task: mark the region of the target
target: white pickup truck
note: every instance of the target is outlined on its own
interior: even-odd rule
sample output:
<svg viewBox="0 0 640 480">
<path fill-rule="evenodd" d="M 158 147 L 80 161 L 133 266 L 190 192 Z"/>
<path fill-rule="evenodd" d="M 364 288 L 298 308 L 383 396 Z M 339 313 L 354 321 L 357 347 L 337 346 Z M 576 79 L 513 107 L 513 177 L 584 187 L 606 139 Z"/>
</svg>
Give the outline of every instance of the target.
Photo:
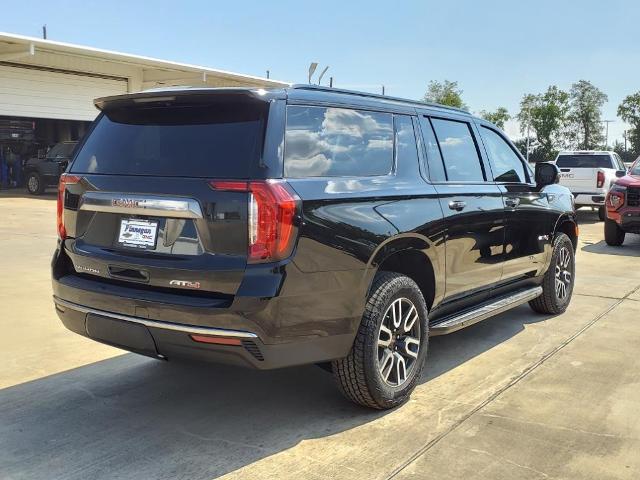
<svg viewBox="0 0 640 480">
<path fill-rule="evenodd" d="M 627 169 L 617 153 L 609 151 L 564 151 L 559 153 L 554 162 L 560 171 L 560 184 L 570 189 L 574 196 L 576 208 L 584 206 L 598 207 L 599 218 L 602 222 L 606 218 L 605 199 L 609 188 L 619 175 L 624 175 Z"/>
</svg>

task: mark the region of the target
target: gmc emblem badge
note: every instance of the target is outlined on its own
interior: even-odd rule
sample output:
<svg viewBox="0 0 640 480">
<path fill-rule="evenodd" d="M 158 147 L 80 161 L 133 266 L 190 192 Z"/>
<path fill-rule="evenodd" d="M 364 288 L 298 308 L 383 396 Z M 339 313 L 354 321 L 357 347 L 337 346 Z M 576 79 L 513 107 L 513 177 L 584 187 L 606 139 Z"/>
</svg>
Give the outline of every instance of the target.
<svg viewBox="0 0 640 480">
<path fill-rule="evenodd" d="M 140 207 L 145 208 L 145 200 L 140 200 L 121 198 L 119 199 L 112 199 L 111 205 L 115 207 L 132 208 Z"/>
</svg>

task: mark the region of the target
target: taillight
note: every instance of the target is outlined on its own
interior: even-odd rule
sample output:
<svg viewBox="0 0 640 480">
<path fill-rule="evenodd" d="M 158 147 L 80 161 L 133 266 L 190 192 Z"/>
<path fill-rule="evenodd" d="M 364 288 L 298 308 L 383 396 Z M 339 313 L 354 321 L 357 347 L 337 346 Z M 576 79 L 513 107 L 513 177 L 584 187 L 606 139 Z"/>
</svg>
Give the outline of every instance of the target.
<svg viewBox="0 0 640 480">
<path fill-rule="evenodd" d="M 295 241 L 295 220 L 297 209 L 298 197 L 285 182 L 276 180 L 256 181 L 239 181 L 215 180 L 209 182 L 211 187 L 217 190 L 235 191 L 239 192 L 243 191 L 249 193 L 248 204 L 248 263 L 254 263 L 267 262 L 281 260 L 288 257 L 292 252 Z"/>
<path fill-rule="evenodd" d="M 81 178 L 82 177 L 65 174 L 61 174 L 58 187 L 57 206 L 57 226 L 58 236 L 63 240 L 67 237 L 64 222 L 64 203 L 66 184 L 76 184 L 80 182 Z"/>
<path fill-rule="evenodd" d="M 604 172 L 600 171 L 598 171 L 597 174 L 597 188 L 602 188 L 604 184 L 605 180 L 605 176 Z"/>
</svg>

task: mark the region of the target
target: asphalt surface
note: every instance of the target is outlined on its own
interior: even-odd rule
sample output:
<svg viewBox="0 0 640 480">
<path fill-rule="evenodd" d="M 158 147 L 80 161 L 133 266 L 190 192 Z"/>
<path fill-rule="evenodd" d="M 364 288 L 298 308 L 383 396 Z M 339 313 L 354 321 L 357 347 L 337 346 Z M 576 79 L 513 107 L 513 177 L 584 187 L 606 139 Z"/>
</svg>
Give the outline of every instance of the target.
<svg viewBox="0 0 640 480">
<path fill-rule="evenodd" d="M 308 478 L 367 479 L 410 478 L 465 479 L 636 479 L 640 477 L 640 280 L 640 236 L 629 236 L 621 249 L 604 245 L 602 225 L 590 211 L 580 212 L 581 237 L 577 259 L 577 283 L 572 304 L 565 314 L 554 317 L 535 315 L 526 305 L 452 335 L 432 338 L 426 372 L 408 404 L 389 412 L 366 411 L 350 404 L 339 395 L 329 374 L 313 366 L 266 372 L 220 366 L 165 363 L 97 344 L 63 329 L 53 310 L 49 277 L 50 256 L 55 244 L 55 199 L 53 195 L 37 198 L 0 192 L 0 472 L 0 479 L 197 479 L 228 478 L 293 479 Z"/>
</svg>

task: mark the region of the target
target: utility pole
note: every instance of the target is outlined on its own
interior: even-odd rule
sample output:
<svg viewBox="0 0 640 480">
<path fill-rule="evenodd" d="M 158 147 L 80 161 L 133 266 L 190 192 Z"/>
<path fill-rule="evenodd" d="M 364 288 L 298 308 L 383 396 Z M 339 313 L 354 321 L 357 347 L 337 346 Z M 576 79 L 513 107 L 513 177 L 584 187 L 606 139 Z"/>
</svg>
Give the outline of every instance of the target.
<svg viewBox="0 0 640 480">
<path fill-rule="evenodd" d="M 527 127 L 527 133 L 526 152 L 526 159 L 527 163 L 529 163 L 529 159 L 530 141 L 530 126 L 528 122 Z"/>
<path fill-rule="evenodd" d="M 601 123 L 605 123 L 606 125 L 606 136 L 605 145 L 608 149 L 608 137 L 609 123 L 612 123 L 616 121 L 612 120 L 602 120 Z"/>
<path fill-rule="evenodd" d="M 332 88 L 333 88 L 333 78 L 331 75 L 329 82 L 329 87 Z"/>
<path fill-rule="evenodd" d="M 47 28 L 46 24 L 42 26 L 42 29 L 43 39 L 47 40 Z"/>
<path fill-rule="evenodd" d="M 269 79 L 270 77 L 270 71 L 268 70 L 266 70 L 266 78 Z"/>
</svg>

